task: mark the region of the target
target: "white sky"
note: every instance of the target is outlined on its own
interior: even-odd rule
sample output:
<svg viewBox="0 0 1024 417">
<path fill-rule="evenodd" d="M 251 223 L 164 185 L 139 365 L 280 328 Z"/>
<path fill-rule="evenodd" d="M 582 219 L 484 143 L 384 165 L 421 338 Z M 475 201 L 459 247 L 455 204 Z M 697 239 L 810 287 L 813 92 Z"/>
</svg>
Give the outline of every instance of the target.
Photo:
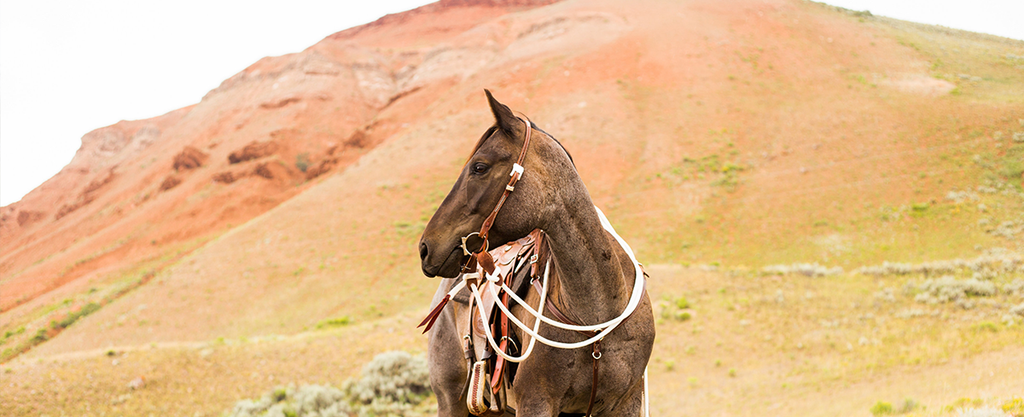
<svg viewBox="0 0 1024 417">
<path fill-rule="evenodd" d="M 326 0 L 280 2 L 224 0 L 128 1 L 70 1 L 0 0 L 0 206 L 11 204 L 58 172 L 69 162 L 81 144 L 81 137 L 89 131 L 124 120 L 147 119 L 198 102 L 207 92 L 261 58 L 302 51 L 334 32 L 373 21 L 384 15 L 418 7 L 435 0 L 388 0 L 384 1 Z"/>
<path fill-rule="evenodd" d="M 996 35 L 1020 40 L 1024 40 L 1024 0 L 823 0 L 824 3 L 859 11 L 867 10 L 874 14 L 904 20 L 922 23 L 940 25 L 953 28 Z"/>
<path fill-rule="evenodd" d="M 173 2 L 126 1 L 66 1 L 0 0 L 0 205 L 9 205 L 56 173 L 71 160 L 85 132 L 120 121 L 150 118 L 198 102 L 208 91 L 262 57 L 299 52 L 335 32 L 431 2 L 427 0 L 389 0 L 385 1 L 323 0 L 280 3 L 228 0 L 218 1 L 181 0 Z M 870 10 L 873 14 L 1024 39 L 1024 0 L 830 0 L 826 2 L 855 10 Z"/>
</svg>

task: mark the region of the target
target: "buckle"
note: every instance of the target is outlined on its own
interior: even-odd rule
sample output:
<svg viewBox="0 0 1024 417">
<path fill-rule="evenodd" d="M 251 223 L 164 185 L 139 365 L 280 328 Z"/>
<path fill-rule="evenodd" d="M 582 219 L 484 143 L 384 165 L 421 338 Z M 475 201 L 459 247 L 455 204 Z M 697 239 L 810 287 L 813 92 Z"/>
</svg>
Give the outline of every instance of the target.
<svg viewBox="0 0 1024 417">
<path fill-rule="evenodd" d="M 532 264 L 536 264 L 538 260 L 539 259 L 538 254 L 534 253 L 536 254 L 531 255 L 529 259 L 529 262 L 532 266 Z"/>
<path fill-rule="evenodd" d="M 521 178 L 524 172 L 524 168 L 523 166 L 518 164 L 519 163 L 514 163 L 510 176 L 515 176 L 516 172 L 517 173 L 519 174 L 519 178 Z"/>
</svg>

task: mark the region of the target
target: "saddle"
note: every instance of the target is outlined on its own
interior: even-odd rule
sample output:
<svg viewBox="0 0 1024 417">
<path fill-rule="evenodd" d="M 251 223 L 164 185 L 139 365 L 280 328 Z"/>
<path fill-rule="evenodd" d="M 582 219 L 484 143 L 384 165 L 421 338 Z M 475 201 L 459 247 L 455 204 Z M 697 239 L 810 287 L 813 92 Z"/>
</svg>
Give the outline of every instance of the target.
<svg viewBox="0 0 1024 417">
<path fill-rule="evenodd" d="M 515 415 L 515 410 L 510 407 L 507 390 L 511 385 L 516 367 L 494 353 L 486 338 L 485 326 L 490 326 L 490 331 L 499 341 L 499 346 L 505 354 L 518 355 L 520 348 L 517 338 L 509 330 L 509 318 L 495 306 L 500 302 L 508 309 L 510 300 L 508 294 L 501 291 L 500 285 L 483 278 L 488 275 L 496 277 L 523 299 L 531 288 L 540 288 L 531 285 L 540 272 L 540 265 L 547 261 L 549 254 L 543 231 L 536 229 L 525 237 L 505 244 L 487 252 L 493 260 L 493 270 L 488 274 L 486 266 L 477 263 L 475 272 L 464 271 L 463 276 L 475 274 L 477 278 L 467 278 L 479 287 L 485 317 L 481 316 L 468 287 L 464 288 L 451 297 L 457 333 L 461 338 L 468 367 L 470 371 L 465 389 L 469 411 L 474 415 L 482 417 L 495 417 L 505 415 Z M 427 319 L 439 314 L 445 303 L 441 302 Z M 488 285 L 497 285 L 497 291 L 490 291 Z M 427 329 L 434 323 L 430 319 Z"/>
</svg>

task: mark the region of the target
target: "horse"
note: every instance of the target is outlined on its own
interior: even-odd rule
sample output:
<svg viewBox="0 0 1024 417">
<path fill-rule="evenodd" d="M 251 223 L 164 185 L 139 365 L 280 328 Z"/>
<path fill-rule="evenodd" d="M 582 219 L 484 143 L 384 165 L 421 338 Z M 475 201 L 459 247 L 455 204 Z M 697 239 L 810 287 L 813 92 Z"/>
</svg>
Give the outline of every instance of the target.
<svg viewBox="0 0 1024 417">
<path fill-rule="evenodd" d="M 429 307 L 439 312 L 428 331 L 428 363 L 431 385 L 437 397 L 439 416 L 468 416 L 466 386 L 468 368 L 452 308 L 441 305 L 470 256 L 464 237 L 475 234 L 487 220 L 492 222 L 481 245 L 492 249 L 541 229 L 545 233 L 550 259 L 550 283 L 546 299 L 578 324 L 600 324 L 624 312 L 641 272 L 630 251 L 602 226 L 603 214 L 599 214 L 567 150 L 555 139 L 527 119 L 518 117 L 487 90 L 484 91 L 495 122 L 480 138 L 452 188 L 425 227 L 418 245 L 422 271 L 426 277 L 443 277 Z M 644 404 L 646 370 L 656 333 L 650 299 L 644 290 L 639 303 L 623 323 L 599 340 L 600 352 L 589 348 L 559 349 L 538 343 L 529 358 L 515 366 L 508 393 L 516 405 L 515 415 L 534 416 L 582 415 L 589 412 L 593 416 L 638 416 Z M 587 338 L 582 333 L 542 324 L 538 335 L 554 340 L 576 343 Z M 534 328 L 536 318 L 519 306 L 512 306 L 511 313 L 530 328 Z M 529 343 L 531 336 L 514 327 L 510 330 L 522 347 Z M 529 291 L 524 300 L 532 306 L 540 305 L 539 291 Z M 520 175 L 518 183 L 508 181 L 518 168 Z M 544 310 L 545 317 L 554 317 L 552 312 Z"/>
</svg>

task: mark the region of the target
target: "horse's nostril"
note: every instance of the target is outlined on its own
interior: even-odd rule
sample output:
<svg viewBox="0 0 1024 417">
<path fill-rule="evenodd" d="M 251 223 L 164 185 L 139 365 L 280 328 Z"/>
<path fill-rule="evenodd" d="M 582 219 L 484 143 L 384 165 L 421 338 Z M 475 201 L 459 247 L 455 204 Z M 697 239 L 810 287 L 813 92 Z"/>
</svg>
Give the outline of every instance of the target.
<svg viewBox="0 0 1024 417">
<path fill-rule="evenodd" d="M 428 255 L 429 252 L 428 247 L 425 242 L 421 242 L 420 245 L 419 251 L 421 259 L 421 260 L 425 260 L 425 259 Z"/>
</svg>

